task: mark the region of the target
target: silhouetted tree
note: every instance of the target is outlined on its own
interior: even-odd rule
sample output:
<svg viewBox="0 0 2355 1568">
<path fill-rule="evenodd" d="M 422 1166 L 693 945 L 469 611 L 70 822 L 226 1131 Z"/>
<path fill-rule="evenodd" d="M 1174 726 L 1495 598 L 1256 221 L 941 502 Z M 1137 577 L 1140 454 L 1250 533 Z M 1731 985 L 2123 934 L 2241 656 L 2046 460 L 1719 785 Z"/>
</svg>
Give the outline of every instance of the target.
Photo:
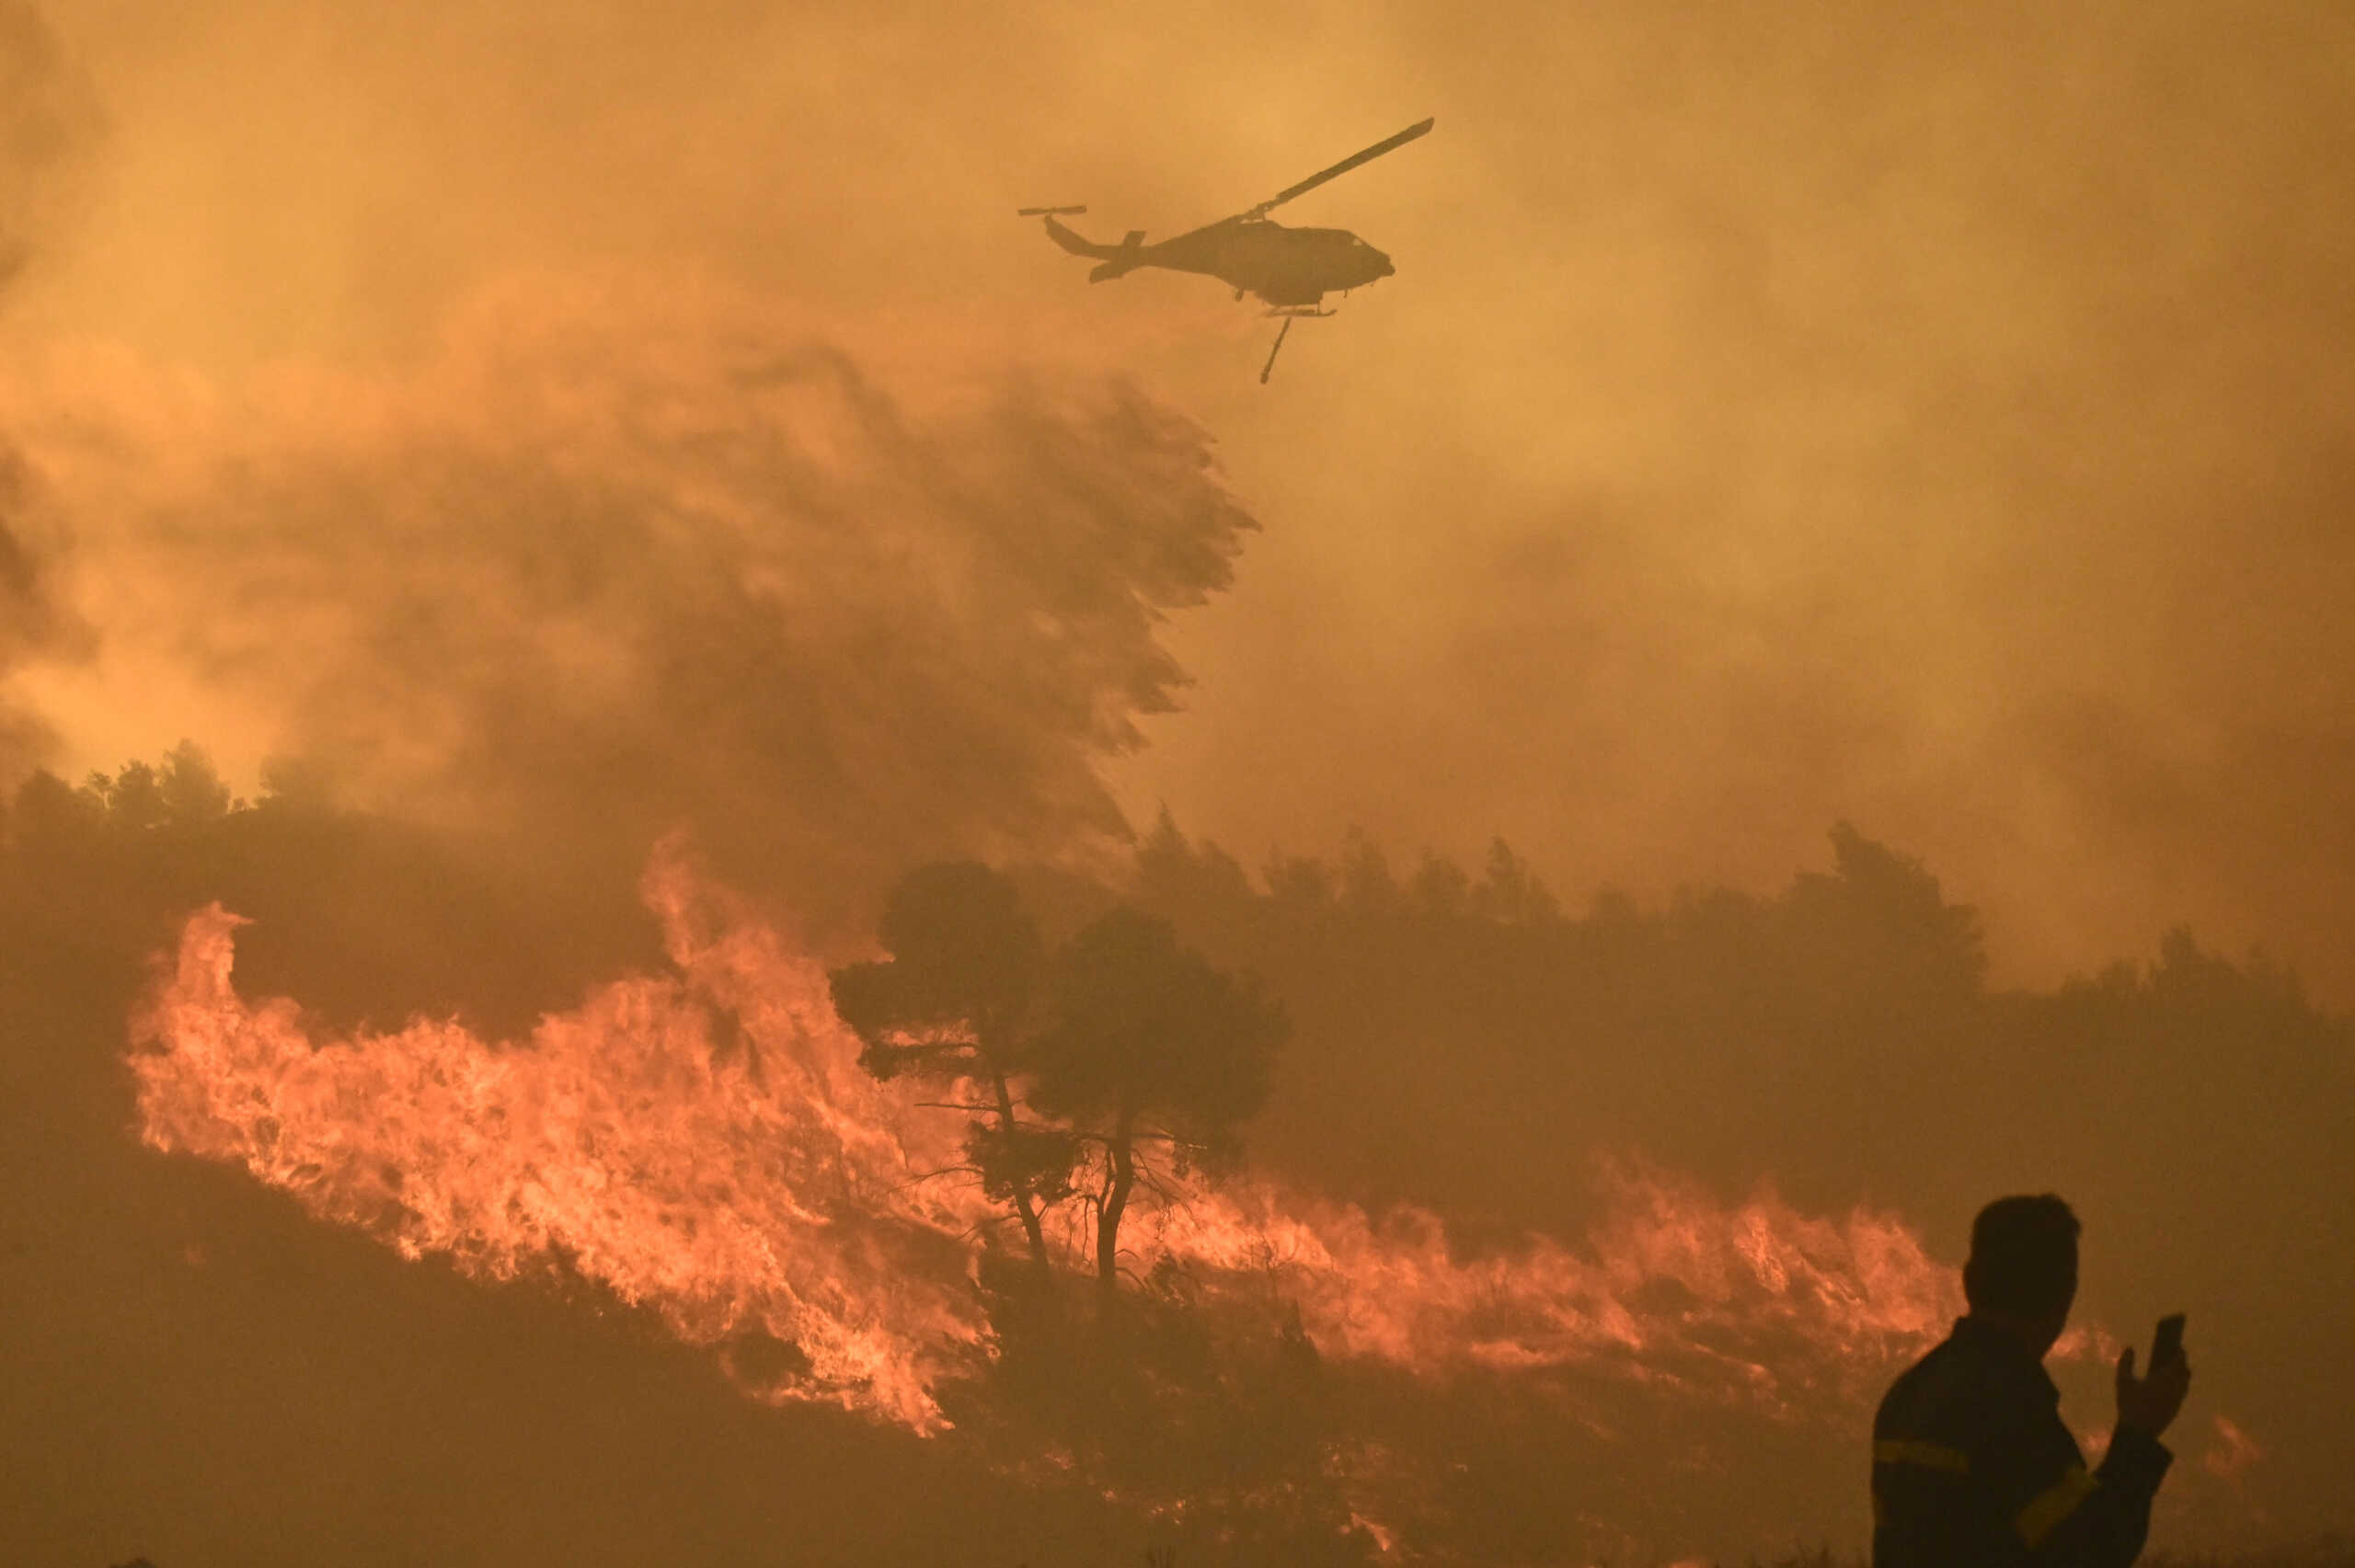
<svg viewBox="0 0 2355 1568">
<path fill-rule="evenodd" d="M 1361 828 L 1351 828 L 1345 836 L 1340 872 L 1341 898 L 1345 908 L 1357 914 L 1384 916 L 1396 912 L 1401 898 L 1400 889 L 1383 852 Z"/>
<path fill-rule="evenodd" d="M 1258 1108 L 1267 1094 L 1270 1058 L 1289 1029 L 1281 1009 L 1251 980 L 1216 971 L 1200 953 L 1180 947 L 1169 921 L 1121 907 L 1085 927 L 1057 956 L 1052 978 L 1053 1022 L 1032 1051 L 1033 1097 L 1041 1109 L 1067 1116 L 1103 1154 L 1101 1185 L 1091 1197 L 1097 1215 L 1097 1273 L 1101 1308 L 1109 1311 L 1118 1298 L 1119 1229 L 1139 1176 L 1139 1143 L 1163 1142 L 1183 1162 L 1231 1149 L 1237 1124 Z"/>
<path fill-rule="evenodd" d="M 1453 861 L 1427 850 L 1409 885 L 1409 898 L 1418 913 L 1443 920 L 1462 914 L 1468 898 L 1469 880 L 1465 872 Z"/>
<path fill-rule="evenodd" d="M 1918 860 L 1874 841 L 1843 820 L 1830 831 L 1835 866 L 1830 876 L 1807 872 L 1798 877 L 1784 901 L 1782 925 L 1796 964 L 1824 963 L 1844 978 L 1870 977 L 1877 988 L 1921 994 L 1948 1003 L 1980 990 L 1987 966 L 1976 910 L 1946 901 L 1938 880 Z"/>
<path fill-rule="evenodd" d="M 243 806 L 221 777 L 208 755 L 191 740 L 184 738 L 167 756 L 155 782 L 165 818 L 175 823 L 198 824 L 218 821 Z"/>
<path fill-rule="evenodd" d="M 1500 836 L 1492 840 L 1482 881 L 1469 890 L 1469 907 L 1474 914 L 1507 924 L 1529 924 L 1557 919 L 1560 910 L 1555 898 L 1529 865 Z"/>
<path fill-rule="evenodd" d="M 1277 906 L 1298 915 L 1323 915 L 1330 911 L 1335 895 L 1335 878 L 1331 867 L 1319 858 L 1286 855 L 1273 851 L 1262 874 L 1270 898 Z"/>
<path fill-rule="evenodd" d="M 1253 897 L 1248 876 L 1238 862 L 1215 843 L 1206 841 L 1198 848 L 1189 843 L 1165 804 L 1153 829 L 1138 847 L 1136 892 L 1147 908 L 1212 914 L 1248 903 Z"/>
<path fill-rule="evenodd" d="M 162 827 L 171 816 L 156 770 L 144 761 L 127 763 L 111 778 L 95 772 L 83 786 L 103 803 L 111 826 L 122 830 L 137 832 Z"/>
<path fill-rule="evenodd" d="M 62 841 L 86 837 L 100 830 L 106 819 L 106 799 L 86 786 L 78 790 L 45 769 L 26 777 L 16 793 L 10 819 L 14 842 L 41 850 L 50 850 Z"/>
<path fill-rule="evenodd" d="M 830 975 L 835 1009 L 863 1041 L 861 1063 L 880 1081 L 911 1074 L 944 1083 L 974 1082 L 991 1097 L 969 1136 L 967 1152 L 988 1196 L 1013 1207 L 1022 1225 L 1031 1261 L 1042 1282 L 1050 1268 L 1040 1211 L 1066 1196 L 1076 1148 L 1063 1131 L 1023 1119 L 1013 1088 L 1034 1023 L 1046 967 L 1043 942 L 1012 882 L 978 862 L 923 865 L 903 876 L 888 896 L 879 934 L 891 959 L 835 968 Z"/>
</svg>

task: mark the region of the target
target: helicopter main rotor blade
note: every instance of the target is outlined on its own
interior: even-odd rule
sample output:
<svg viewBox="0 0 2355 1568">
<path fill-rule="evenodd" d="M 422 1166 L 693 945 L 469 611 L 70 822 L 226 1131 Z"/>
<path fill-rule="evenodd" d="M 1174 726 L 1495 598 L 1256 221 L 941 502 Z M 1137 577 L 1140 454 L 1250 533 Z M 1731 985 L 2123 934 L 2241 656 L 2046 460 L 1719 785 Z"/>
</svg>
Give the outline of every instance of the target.
<svg viewBox="0 0 2355 1568">
<path fill-rule="evenodd" d="M 1256 218 L 1339 176 L 1430 132 L 1435 124 L 1434 118 L 1429 118 L 1327 168 L 1292 186 L 1249 210 L 1246 216 Z"/>
</svg>

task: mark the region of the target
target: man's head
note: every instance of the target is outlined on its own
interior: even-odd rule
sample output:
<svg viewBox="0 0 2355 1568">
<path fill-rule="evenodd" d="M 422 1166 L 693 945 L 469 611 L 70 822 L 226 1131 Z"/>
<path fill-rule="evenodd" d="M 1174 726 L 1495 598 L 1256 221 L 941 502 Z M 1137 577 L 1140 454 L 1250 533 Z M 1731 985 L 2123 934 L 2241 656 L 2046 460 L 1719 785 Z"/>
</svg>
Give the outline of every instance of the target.
<svg viewBox="0 0 2355 1568">
<path fill-rule="evenodd" d="M 2039 1356 L 2049 1349 L 2063 1329 L 2076 1289 L 2079 1222 L 2065 1202 L 2055 1195 L 2002 1197 L 1982 1209 L 1974 1221 L 1970 1256 L 1964 1270 L 1965 1295 L 1973 1315 L 1998 1322 L 2021 1333 Z"/>
</svg>

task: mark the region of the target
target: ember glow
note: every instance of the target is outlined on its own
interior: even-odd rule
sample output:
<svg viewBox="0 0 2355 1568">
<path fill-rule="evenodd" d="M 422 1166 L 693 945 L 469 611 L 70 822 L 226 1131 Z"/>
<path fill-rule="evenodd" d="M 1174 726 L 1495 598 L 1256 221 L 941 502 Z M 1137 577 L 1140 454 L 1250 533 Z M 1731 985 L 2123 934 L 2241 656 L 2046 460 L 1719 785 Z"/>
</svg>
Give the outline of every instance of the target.
<svg viewBox="0 0 2355 1568">
<path fill-rule="evenodd" d="M 238 1162 L 326 1219 L 365 1228 L 412 1258 L 436 1253 L 486 1280 L 563 1266 L 656 1313 L 686 1341 L 720 1347 L 750 1393 L 838 1402 L 926 1434 L 945 1427 L 940 1386 L 994 1353 L 976 1280 L 996 1213 L 959 1170 L 959 1116 L 875 1082 L 857 1065 L 858 1041 L 833 1013 L 823 967 L 666 853 L 645 878 L 674 970 L 608 983 L 521 1042 L 486 1042 L 455 1024 L 417 1021 L 396 1033 L 314 1039 L 293 1001 L 246 1001 L 230 979 L 238 917 L 213 905 L 188 920 L 175 966 L 136 1030 L 142 1136 L 154 1148 Z M 1462 1256 L 1435 1216 L 1408 1208 L 1383 1215 L 1254 1180 L 1176 1179 L 1130 1232 L 1136 1273 L 1180 1273 L 1202 1291 L 1292 1312 L 1324 1356 L 1384 1364 L 1429 1378 L 1568 1370 L 1779 1415 L 1827 1391 L 1857 1399 L 1897 1360 L 1936 1338 L 1960 1305 L 1952 1276 L 1896 1219 L 1859 1211 L 1839 1219 L 1804 1217 L 1769 1194 L 1730 1208 L 1660 1175 L 1625 1167 L 1610 1171 L 1611 1210 L 1580 1250 L 1545 1237 L 1498 1255 Z M 1074 1220 L 1066 1261 L 1084 1255 Z"/>
</svg>

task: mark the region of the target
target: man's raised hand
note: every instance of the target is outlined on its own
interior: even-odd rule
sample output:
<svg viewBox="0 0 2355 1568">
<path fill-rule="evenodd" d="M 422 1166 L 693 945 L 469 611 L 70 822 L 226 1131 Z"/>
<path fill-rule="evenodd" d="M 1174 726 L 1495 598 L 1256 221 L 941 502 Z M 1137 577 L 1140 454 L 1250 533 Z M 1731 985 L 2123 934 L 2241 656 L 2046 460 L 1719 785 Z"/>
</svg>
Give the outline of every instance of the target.
<svg viewBox="0 0 2355 1568">
<path fill-rule="evenodd" d="M 2139 1378 L 2135 1374 L 2135 1351 L 2131 1345 L 2122 1352 L 2116 1371 L 2117 1427 L 2121 1430 L 2134 1430 L 2154 1439 L 2175 1420 L 2188 1391 L 2191 1373 L 2188 1358 L 2181 1356 Z"/>
</svg>

